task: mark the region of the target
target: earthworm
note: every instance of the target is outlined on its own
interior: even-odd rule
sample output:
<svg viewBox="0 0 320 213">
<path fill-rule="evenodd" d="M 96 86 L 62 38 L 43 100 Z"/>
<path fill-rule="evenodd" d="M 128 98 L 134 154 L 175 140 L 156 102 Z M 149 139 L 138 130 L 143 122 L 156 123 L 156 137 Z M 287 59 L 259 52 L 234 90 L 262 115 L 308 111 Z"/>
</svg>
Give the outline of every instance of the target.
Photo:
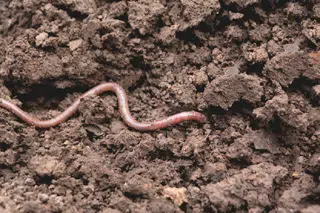
<svg viewBox="0 0 320 213">
<path fill-rule="evenodd" d="M 94 87 L 82 95 L 75 101 L 67 109 L 57 116 L 51 119 L 47 120 L 40 120 L 33 117 L 24 111 L 14 104 L 7 101 L 3 99 L 0 99 L 0 107 L 4 108 L 8 110 L 14 114 L 27 123 L 36 127 L 41 128 L 48 128 L 53 127 L 60 124 L 66 120 L 76 112 L 82 100 L 87 97 L 93 95 L 99 95 L 107 91 L 111 91 L 117 94 L 119 109 L 122 118 L 127 125 L 135 129 L 142 131 L 158 130 L 163 128 L 189 120 L 193 120 L 202 123 L 206 122 L 206 116 L 198 112 L 192 111 L 182 112 L 154 122 L 148 123 L 139 122 L 134 119 L 129 111 L 128 102 L 125 90 L 117 83 L 107 82 Z"/>
</svg>

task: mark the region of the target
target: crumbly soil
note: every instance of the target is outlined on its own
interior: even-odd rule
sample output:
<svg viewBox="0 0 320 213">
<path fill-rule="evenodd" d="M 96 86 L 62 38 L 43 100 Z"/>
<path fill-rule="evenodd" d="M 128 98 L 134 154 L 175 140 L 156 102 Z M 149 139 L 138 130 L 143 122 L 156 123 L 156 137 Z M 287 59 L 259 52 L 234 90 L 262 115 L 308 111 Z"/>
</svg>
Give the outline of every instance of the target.
<svg viewBox="0 0 320 213">
<path fill-rule="evenodd" d="M 181 111 L 194 110 L 203 112 L 209 119 L 205 125 L 187 122 L 162 130 L 151 132 L 141 132 L 127 127 L 120 118 L 116 97 L 111 92 L 84 100 L 78 112 L 70 119 L 59 126 L 48 129 L 38 129 L 26 124 L 4 109 L 0 109 L 0 213 L 19 212 L 31 213 L 56 212 L 150 213 L 247 212 L 255 213 L 270 212 L 320 213 L 320 60 L 320 2 L 316 0 L 290 1 L 286 0 L 12 0 L 0 0 L 0 97 L 11 101 L 30 113 L 42 119 L 49 119 L 65 109 L 83 92 L 104 81 L 118 82 L 127 90 L 131 112 L 140 121 L 153 121 Z"/>
</svg>

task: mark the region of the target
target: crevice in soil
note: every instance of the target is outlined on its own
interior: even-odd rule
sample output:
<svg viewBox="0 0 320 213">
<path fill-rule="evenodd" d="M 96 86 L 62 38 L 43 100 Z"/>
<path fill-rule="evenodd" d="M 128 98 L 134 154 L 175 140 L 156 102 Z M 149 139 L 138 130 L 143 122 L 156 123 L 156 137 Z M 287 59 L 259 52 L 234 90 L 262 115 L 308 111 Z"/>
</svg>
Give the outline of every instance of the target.
<svg viewBox="0 0 320 213">
<path fill-rule="evenodd" d="M 115 17 L 115 19 L 117 19 L 121 21 L 125 22 L 127 28 L 130 28 L 131 27 L 128 19 L 128 13 L 127 12 L 119 16 Z"/>
<path fill-rule="evenodd" d="M 54 177 L 50 175 L 46 175 L 42 176 L 36 175 L 34 178 L 37 185 L 43 185 L 41 184 L 50 185 L 52 184 L 52 179 L 53 181 Z"/>
<path fill-rule="evenodd" d="M 138 88 L 139 88 L 143 85 L 144 85 L 147 79 L 146 75 L 142 75 L 132 86 L 128 87 L 128 91 L 131 92 L 132 92 Z"/>
<path fill-rule="evenodd" d="M 155 151 L 151 152 L 147 155 L 149 155 L 149 160 L 152 161 L 156 159 L 167 160 L 171 160 L 176 159 L 176 158 L 173 153 L 169 150 L 162 150 L 156 149 Z"/>
<path fill-rule="evenodd" d="M 313 94 L 312 87 L 320 83 L 315 80 L 312 80 L 301 76 L 293 81 L 289 87 L 284 90 L 287 92 L 300 92 L 308 99 L 310 104 L 314 107 L 319 107 L 319 98 L 314 96 Z"/>
<path fill-rule="evenodd" d="M 262 74 L 264 66 L 265 66 L 265 63 L 258 63 L 251 65 L 252 64 L 247 65 L 246 70 L 246 74 L 250 75 L 255 74 L 256 74 L 260 77 L 263 77 L 263 74 Z"/>
<path fill-rule="evenodd" d="M 190 43 L 194 44 L 199 47 L 203 45 L 197 35 L 195 34 L 193 29 L 191 28 L 188 29 L 184 31 L 181 31 L 176 33 L 176 38 L 180 40 L 187 42 L 185 43 Z"/>
<path fill-rule="evenodd" d="M 0 142 L 0 150 L 1 152 L 5 152 L 7 150 L 11 147 L 10 145 L 2 142 Z"/>
<path fill-rule="evenodd" d="M 88 16 L 88 14 L 86 14 L 76 11 L 71 10 L 71 9 L 64 5 L 56 4 L 54 6 L 61 10 L 66 11 L 68 15 L 72 18 L 74 18 L 79 21 L 81 21 L 87 18 Z"/>
<path fill-rule="evenodd" d="M 89 88 L 85 86 L 81 85 L 77 85 L 67 89 L 61 89 L 57 88 L 51 83 L 45 83 L 33 85 L 27 88 L 20 84 L 16 82 L 8 82 L 4 84 L 11 92 L 13 98 L 17 99 L 23 103 L 23 107 L 27 107 L 32 103 L 36 102 L 36 105 L 43 107 L 52 109 L 53 108 L 57 108 L 60 103 L 70 94 L 75 93 L 82 93 L 86 92 Z M 42 104 L 38 104 L 39 100 Z M 21 88 L 26 88 L 22 91 Z"/>
<path fill-rule="evenodd" d="M 151 70 L 151 68 L 152 68 L 150 64 L 146 63 L 143 57 L 144 56 L 138 55 L 136 56 L 132 56 L 132 59 L 131 57 L 130 62 L 134 68 L 139 69 L 146 71 Z"/>
<path fill-rule="evenodd" d="M 254 106 L 252 104 L 247 101 L 243 99 L 242 99 L 238 101 L 235 101 L 232 105 L 228 110 L 229 111 L 242 114 L 249 115 L 251 116 L 252 114 L 252 110 L 253 112 Z"/>
<path fill-rule="evenodd" d="M 243 159 L 230 159 L 230 163 L 234 166 L 240 169 L 243 169 L 248 167 L 253 164 L 250 161 L 250 159 L 241 158 Z"/>
</svg>

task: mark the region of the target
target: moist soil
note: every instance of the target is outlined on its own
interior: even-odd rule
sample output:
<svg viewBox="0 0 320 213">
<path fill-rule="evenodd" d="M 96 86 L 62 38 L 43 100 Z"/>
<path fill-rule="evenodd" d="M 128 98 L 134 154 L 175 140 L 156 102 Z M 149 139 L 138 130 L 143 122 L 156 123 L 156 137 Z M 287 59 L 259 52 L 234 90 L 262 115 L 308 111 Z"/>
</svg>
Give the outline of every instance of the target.
<svg viewBox="0 0 320 213">
<path fill-rule="evenodd" d="M 0 109 L 0 213 L 19 212 L 31 213 L 54 212 L 152 213 L 173 212 L 249 212 L 253 213 L 272 212 L 320 213 L 320 52 L 320 2 L 316 0 L 289 1 L 284 0 L 58 0 L 0 0 L 0 97 L 10 101 L 40 119 L 49 119 L 59 114 L 84 92 L 103 81 L 120 83 L 127 90 L 131 114 L 139 121 L 154 121 L 179 112 L 193 110 L 203 112 L 208 118 L 207 123 L 185 122 L 159 131 L 143 132 L 130 128 L 124 124 L 118 111 L 117 98 L 112 93 L 86 98 L 75 115 L 61 125 L 48 129 L 39 129 L 26 124 L 5 109 Z"/>
</svg>

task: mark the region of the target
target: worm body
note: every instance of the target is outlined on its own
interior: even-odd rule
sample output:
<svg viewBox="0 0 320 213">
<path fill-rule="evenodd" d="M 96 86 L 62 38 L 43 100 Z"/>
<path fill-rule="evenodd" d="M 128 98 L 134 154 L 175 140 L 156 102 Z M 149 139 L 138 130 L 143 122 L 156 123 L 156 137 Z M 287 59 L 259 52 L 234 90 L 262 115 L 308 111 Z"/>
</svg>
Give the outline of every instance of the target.
<svg viewBox="0 0 320 213">
<path fill-rule="evenodd" d="M 161 120 L 149 123 L 145 123 L 136 121 L 132 116 L 129 109 L 126 93 L 124 89 L 119 85 L 115 83 L 103 83 L 91 89 L 79 97 L 75 102 L 59 115 L 51 119 L 47 120 L 40 120 L 33 117 L 24 111 L 14 104 L 0 98 L 0 107 L 4 108 L 10 111 L 27 123 L 36 127 L 41 128 L 49 128 L 57 125 L 63 122 L 73 115 L 77 110 L 80 104 L 82 99 L 92 95 L 99 95 L 107 91 L 111 91 L 117 94 L 119 109 L 122 118 L 127 125 L 133 128 L 141 131 L 145 131 L 156 130 L 163 128 L 189 120 L 193 120 L 202 123 L 206 122 L 206 116 L 198 112 L 192 111 L 184 112 L 173 115 Z"/>
</svg>

